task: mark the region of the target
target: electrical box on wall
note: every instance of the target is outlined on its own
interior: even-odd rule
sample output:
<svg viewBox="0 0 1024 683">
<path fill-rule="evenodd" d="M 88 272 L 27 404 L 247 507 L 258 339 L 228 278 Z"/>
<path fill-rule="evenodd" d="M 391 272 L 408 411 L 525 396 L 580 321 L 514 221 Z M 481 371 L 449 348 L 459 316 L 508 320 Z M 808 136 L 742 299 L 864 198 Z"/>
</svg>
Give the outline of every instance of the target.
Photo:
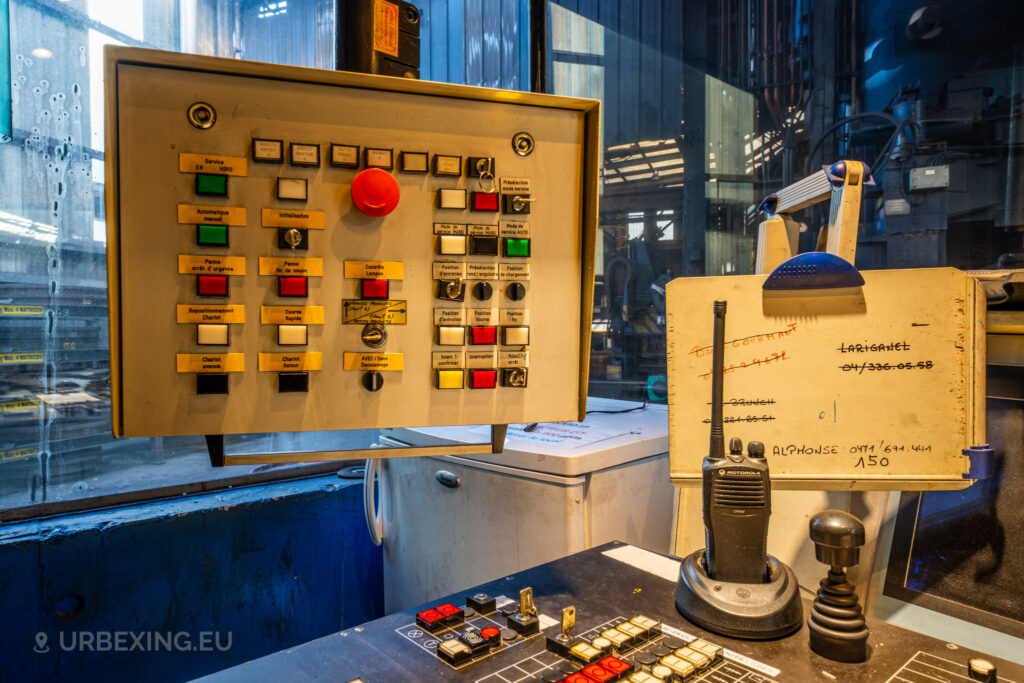
<svg viewBox="0 0 1024 683">
<path fill-rule="evenodd" d="M 585 411 L 596 226 L 599 103 L 592 101 L 123 48 L 107 48 L 107 115 L 106 161 L 113 429 L 120 436 L 209 435 L 260 432 L 581 420 Z"/>
</svg>

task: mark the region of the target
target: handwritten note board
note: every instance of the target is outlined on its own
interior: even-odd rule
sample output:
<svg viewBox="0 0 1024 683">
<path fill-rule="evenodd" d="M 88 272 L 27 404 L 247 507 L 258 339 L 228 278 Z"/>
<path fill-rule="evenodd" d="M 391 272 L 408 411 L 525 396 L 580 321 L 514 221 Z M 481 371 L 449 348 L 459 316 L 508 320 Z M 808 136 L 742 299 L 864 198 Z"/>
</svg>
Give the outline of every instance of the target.
<svg viewBox="0 0 1024 683">
<path fill-rule="evenodd" d="M 970 465 L 960 449 L 984 443 L 985 299 L 981 285 L 960 270 L 948 268 L 863 272 L 864 287 L 833 291 L 764 293 L 764 275 L 675 279 L 668 286 L 668 367 L 671 477 L 676 484 L 700 481 L 702 460 L 708 452 L 711 389 L 713 300 L 727 300 L 724 394 L 724 437 L 763 441 L 776 488 L 850 490 L 879 489 L 916 490 L 964 488 L 972 482 L 961 477 Z"/>
</svg>

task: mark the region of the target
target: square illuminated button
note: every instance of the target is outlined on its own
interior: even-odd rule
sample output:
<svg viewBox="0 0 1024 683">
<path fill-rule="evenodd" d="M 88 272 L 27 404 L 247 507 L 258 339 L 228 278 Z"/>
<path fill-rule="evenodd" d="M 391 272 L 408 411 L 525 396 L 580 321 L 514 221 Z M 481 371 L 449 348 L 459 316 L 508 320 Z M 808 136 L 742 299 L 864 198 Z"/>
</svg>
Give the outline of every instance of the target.
<svg viewBox="0 0 1024 683">
<path fill-rule="evenodd" d="M 497 343 L 497 327 L 493 326 L 470 326 L 470 345 L 493 345 Z"/>
<path fill-rule="evenodd" d="M 462 235 L 440 235 L 438 241 L 438 253 L 444 255 L 466 255 L 466 236 Z"/>
<path fill-rule="evenodd" d="M 627 672 L 632 669 L 632 665 L 629 663 L 610 655 L 603 658 L 597 662 L 603 668 L 618 676 L 624 675 Z"/>
<path fill-rule="evenodd" d="M 387 299 L 389 295 L 389 281 L 385 279 L 361 279 L 361 298 L 368 299 Z"/>
<path fill-rule="evenodd" d="M 523 326 L 506 326 L 502 328 L 502 345 L 525 345 L 529 344 L 529 327 Z"/>
<path fill-rule="evenodd" d="M 228 324 L 197 324 L 197 345 L 228 345 Z"/>
<path fill-rule="evenodd" d="M 662 683 L 663 680 L 643 671 L 637 671 L 630 674 L 629 678 L 627 679 L 628 683 Z"/>
<path fill-rule="evenodd" d="M 227 183 L 228 176 L 224 175 L 220 175 L 197 173 L 195 176 L 195 194 L 203 196 L 207 196 L 228 197 Z"/>
<path fill-rule="evenodd" d="M 470 380 L 469 384 L 470 388 L 495 388 L 497 377 L 497 370 L 470 370 Z"/>
<path fill-rule="evenodd" d="M 196 376 L 196 395 L 222 394 L 228 394 L 228 373 L 198 373 Z"/>
<path fill-rule="evenodd" d="M 443 155 L 435 154 L 433 160 L 433 174 L 436 176 L 461 176 L 461 156 L 451 155 Z"/>
<path fill-rule="evenodd" d="M 438 192 L 438 207 L 442 209 L 466 209 L 466 190 L 462 189 L 440 189 Z"/>
<path fill-rule="evenodd" d="M 278 199 L 306 201 L 307 197 L 307 179 L 278 178 L 277 183 L 277 195 Z"/>
<path fill-rule="evenodd" d="M 465 327 L 459 326 L 438 326 L 438 345 L 465 345 Z"/>
<path fill-rule="evenodd" d="M 599 664 L 595 663 L 583 668 L 580 673 L 582 673 L 589 679 L 597 683 L 601 683 L 612 680 L 616 675 L 612 672 L 607 670 Z"/>
<path fill-rule="evenodd" d="M 719 646 L 700 639 L 697 639 L 688 645 L 689 648 L 706 656 L 710 660 L 715 660 L 721 654 L 722 648 Z"/>
<path fill-rule="evenodd" d="M 365 166 L 385 169 L 390 171 L 393 167 L 393 152 L 391 149 L 379 148 L 367 148 L 364 150 L 365 162 Z"/>
<path fill-rule="evenodd" d="M 278 389 L 279 393 L 301 393 L 308 392 L 309 388 L 309 372 L 282 372 L 278 374 Z"/>
<path fill-rule="evenodd" d="M 498 193 L 474 192 L 471 195 L 471 207 L 473 211 L 482 212 L 498 212 Z"/>
<path fill-rule="evenodd" d="M 497 256 L 498 252 L 498 237 L 470 236 L 470 246 L 469 251 L 471 255 L 490 256 Z"/>
<path fill-rule="evenodd" d="M 701 668 L 707 665 L 709 662 L 708 658 L 704 655 L 688 647 L 678 648 L 674 653 L 675 655 L 688 662 L 696 668 Z"/>
<path fill-rule="evenodd" d="M 601 633 L 601 635 L 611 641 L 616 648 L 621 648 L 626 642 L 630 640 L 629 636 L 613 628 L 614 629 L 609 629 Z"/>
<path fill-rule="evenodd" d="M 332 143 L 330 146 L 330 165 L 337 167 L 357 168 L 359 165 L 359 146 L 355 145 L 347 145 Z"/>
<path fill-rule="evenodd" d="M 278 276 L 278 295 L 282 297 L 308 297 L 308 278 L 304 276 Z"/>
<path fill-rule="evenodd" d="M 692 674 L 695 670 L 692 664 L 674 655 L 668 655 L 661 658 L 660 663 L 673 671 L 678 676 L 684 679 Z"/>
<path fill-rule="evenodd" d="M 224 297 L 228 296 L 228 276 L 224 275 L 197 275 L 197 295 L 201 296 Z"/>
<path fill-rule="evenodd" d="M 308 336 L 307 331 L 308 329 L 306 325 L 278 325 L 278 345 L 306 345 Z"/>
<path fill-rule="evenodd" d="M 252 156 L 254 161 L 262 163 L 283 163 L 283 140 L 263 139 L 252 138 Z"/>
<path fill-rule="evenodd" d="M 631 638 L 637 638 L 643 635 L 643 629 L 633 624 L 626 622 L 616 626 L 616 629 L 624 633 Z"/>
<path fill-rule="evenodd" d="M 632 623 L 649 632 L 660 624 L 655 620 L 642 615 L 638 615 L 629 621 Z"/>
<path fill-rule="evenodd" d="M 428 169 L 428 153 L 412 152 L 403 151 L 400 155 L 401 167 L 401 171 L 407 173 L 427 173 Z"/>
<path fill-rule="evenodd" d="M 228 227 L 221 225 L 197 225 L 197 244 L 201 246 L 228 246 Z"/>
<path fill-rule="evenodd" d="M 503 238 L 504 250 L 505 257 L 530 257 L 530 238 Z"/>
<path fill-rule="evenodd" d="M 459 389 L 463 388 L 464 370 L 436 370 L 436 385 L 438 389 Z"/>
<path fill-rule="evenodd" d="M 601 655 L 601 651 L 595 648 L 586 642 L 580 642 L 570 647 L 570 653 L 575 657 L 588 664 L 593 661 Z"/>
<path fill-rule="evenodd" d="M 301 166 L 320 167 L 320 149 L 319 144 L 305 143 L 296 143 L 292 142 L 290 146 L 290 161 L 292 165 Z"/>
</svg>

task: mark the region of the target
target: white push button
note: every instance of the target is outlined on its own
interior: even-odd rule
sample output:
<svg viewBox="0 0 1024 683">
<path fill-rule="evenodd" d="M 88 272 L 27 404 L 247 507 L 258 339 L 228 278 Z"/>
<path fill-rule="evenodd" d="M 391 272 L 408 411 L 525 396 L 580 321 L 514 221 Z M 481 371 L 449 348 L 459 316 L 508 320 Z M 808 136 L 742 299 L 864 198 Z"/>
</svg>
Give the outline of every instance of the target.
<svg viewBox="0 0 1024 683">
<path fill-rule="evenodd" d="M 228 345 L 228 324 L 197 324 L 197 343 L 200 345 Z"/>
<path fill-rule="evenodd" d="M 278 345 L 307 345 L 307 325 L 278 325 Z"/>
<path fill-rule="evenodd" d="M 390 149 L 376 148 L 365 148 L 365 164 L 368 168 L 375 167 L 390 170 L 393 166 L 393 151 Z"/>
<path fill-rule="evenodd" d="M 277 195 L 279 199 L 298 200 L 306 201 L 307 197 L 307 179 L 278 178 L 277 187 Z"/>
<path fill-rule="evenodd" d="M 441 189 L 439 192 L 439 208 L 446 209 L 466 209 L 466 190 L 462 189 Z"/>
<path fill-rule="evenodd" d="M 426 173 L 428 170 L 428 156 L 426 153 L 412 152 L 405 152 L 403 151 L 401 155 L 401 166 L 403 172 L 412 173 Z"/>
<path fill-rule="evenodd" d="M 259 139 L 252 139 L 252 147 L 253 159 L 258 162 L 267 163 L 281 163 L 283 160 L 283 141 L 279 140 Z"/>
<path fill-rule="evenodd" d="M 443 255 L 466 255 L 466 236 L 462 235 L 441 235 L 439 238 L 439 253 Z"/>
<path fill-rule="evenodd" d="M 465 345 L 465 327 L 460 327 L 438 326 L 438 345 Z"/>
<path fill-rule="evenodd" d="M 503 328 L 503 345 L 525 345 L 529 344 L 529 327 L 521 326 L 507 326 Z"/>
</svg>

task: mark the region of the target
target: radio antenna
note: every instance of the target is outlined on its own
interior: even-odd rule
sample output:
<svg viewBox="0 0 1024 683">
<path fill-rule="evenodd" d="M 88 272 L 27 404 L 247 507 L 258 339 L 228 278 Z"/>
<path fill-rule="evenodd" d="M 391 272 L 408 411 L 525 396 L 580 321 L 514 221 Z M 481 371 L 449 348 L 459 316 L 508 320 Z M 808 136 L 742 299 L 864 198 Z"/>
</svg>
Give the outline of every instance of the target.
<svg viewBox="0 0 1024 683">
<path fill-rule="evenodd" d="M 714 320 L 712 373 L 711 424 L 709 457 L 713 459 L 724 459 L 723 406 L 724 347 L 724 327 L 727 301 L 713 301 Z"/>
</svg>

